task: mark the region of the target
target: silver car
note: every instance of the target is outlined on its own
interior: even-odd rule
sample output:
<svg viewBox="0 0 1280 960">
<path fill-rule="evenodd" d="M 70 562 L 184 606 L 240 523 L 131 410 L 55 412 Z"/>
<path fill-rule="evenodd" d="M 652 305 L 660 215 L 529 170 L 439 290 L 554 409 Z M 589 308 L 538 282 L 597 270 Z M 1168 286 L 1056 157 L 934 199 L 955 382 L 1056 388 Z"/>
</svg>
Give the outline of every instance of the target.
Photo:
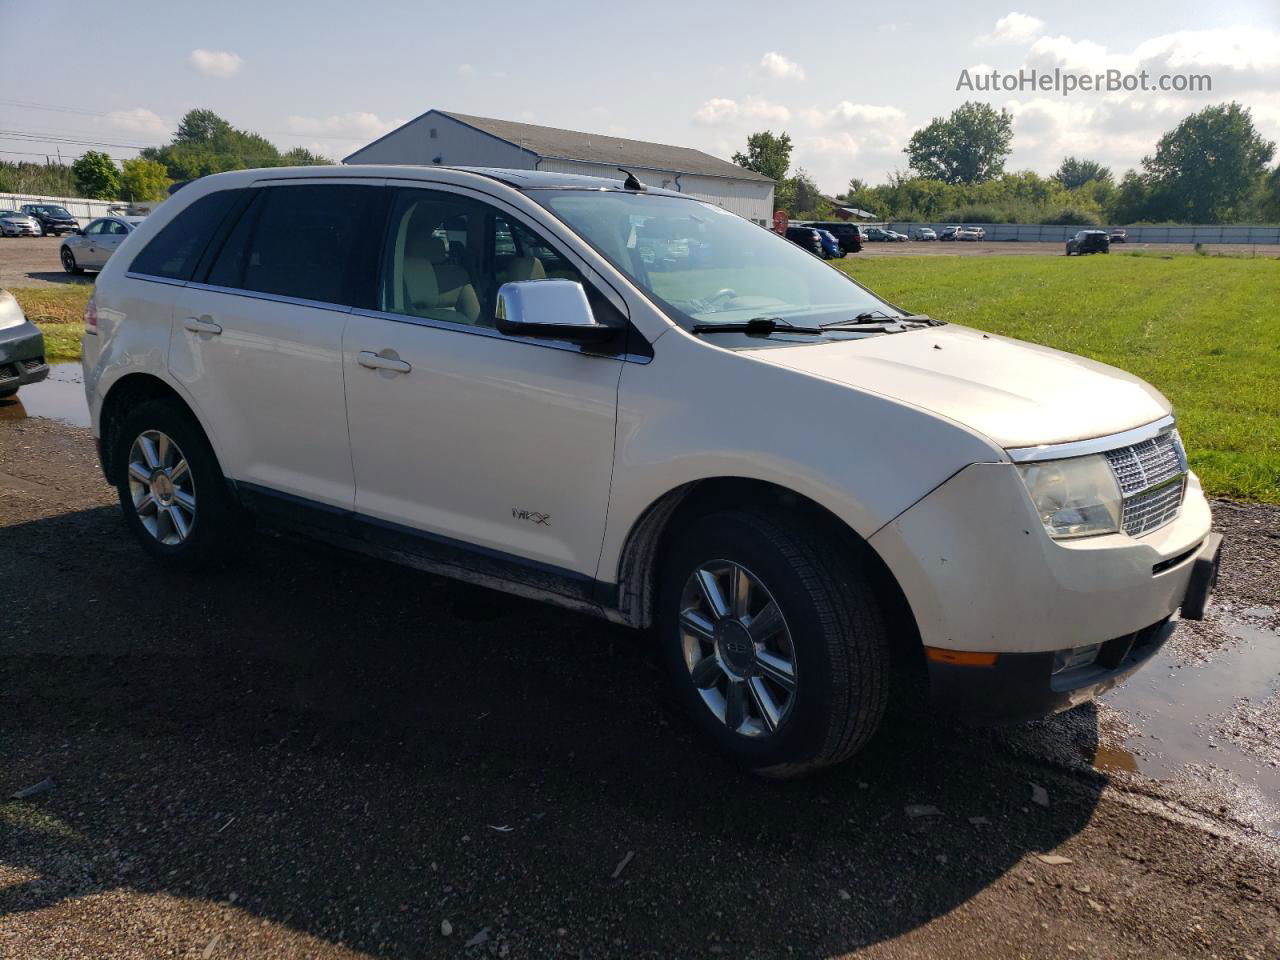
<svg viewBox="0 0 1280 960">
<path fill-rule="evenodd" d="M 77 275 L 87 269 L 100 270 L 127 235 L 142 221 L 143 217 L 125 216 L 110 216 L 94 220 L 85 228 L 65 238 L 61 246 L 60 257 L 64 271 Z"/>
<path fill-rule="evenodd" d="M 43 233 L 39 222 L 32 217 L 19 211 L 9 210 L 0 210 L 0 235 L 7 237 L 26 236 L 39 236 Z"/>
</svg>

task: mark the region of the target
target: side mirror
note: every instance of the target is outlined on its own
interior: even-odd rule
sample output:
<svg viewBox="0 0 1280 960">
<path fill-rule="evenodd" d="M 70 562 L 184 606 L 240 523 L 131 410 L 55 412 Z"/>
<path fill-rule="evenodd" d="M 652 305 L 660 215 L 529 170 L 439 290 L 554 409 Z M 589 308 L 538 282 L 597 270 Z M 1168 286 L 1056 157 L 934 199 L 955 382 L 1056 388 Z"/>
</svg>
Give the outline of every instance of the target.
<svg viewBox="0 0 1280 960">
<path fill-rule="evenodd" d="M 76 235 L 83 236 L 84 232 L 82 228 L 77 227 L 74 232 Z"/>
<path fill-rule="evenodd" d="M 566 340 L 583 343 L 599 343 L 610 339 L 618 333 L 618 328 L 597 323 L 583 287 L 579 282 L 562 279 L 541 279 L 505 283 L 499 288 L 495 322 L 500 332 L 510 335 Z"/>
</svg>

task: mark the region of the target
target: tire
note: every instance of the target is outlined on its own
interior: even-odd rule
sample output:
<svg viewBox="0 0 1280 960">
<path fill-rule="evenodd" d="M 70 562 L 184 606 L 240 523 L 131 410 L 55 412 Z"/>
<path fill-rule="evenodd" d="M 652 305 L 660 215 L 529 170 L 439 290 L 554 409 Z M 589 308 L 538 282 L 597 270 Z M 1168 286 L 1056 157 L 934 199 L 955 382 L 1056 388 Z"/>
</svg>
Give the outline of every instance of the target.
<svg viewBox="0 0 1280 960">
<path fill-rule="evenodd" d="M 729 759 L 763 777 L 788 778 L 813 773 L 849 759 L 865 745 L 882 721 L 889 690 L 890 664 L 886 625 L 855 550 L 810 523 L 794 524 L 760 508 L 707 515 L 680 533 L 666 550 L 658 596 L 657 625 L 664 659 L 678 696 L 696 727 Z M 731 582 L 744 576 L 748 580 L 747 602 L 715 622 L 712 600 L 719 597 L 722 608 L 733 605 Z M 710 575 L 715 591 L 699 586 Z M 773 631 L 760 627 L 762 619 L 774 624 Z M 775 678 L 790 676 L 791 685 L 780 684 Z M 767 615 L 771 604 L 781 617 Z M 767 632 L 752 635 L 753 624 Z"/>
<path fill-rule="evenodd" d="M 245 525 L 242 511 L 235 502 L 204 432 L 187 409 L 172 400 L 151 400 L 130 411 L 113 435 L 111 464 L 116 465 L 117 491 L 126 522 L 145 551 L 155 560 L 189 571 L 201 570 L 226 558 L 243 539 Z M 138 506 L 149 496 L 152 509 Z M 184 460 L 187 466 L 185 473 L 178 465 Z M 144 439 L 152 444 L 149 453 Z"/>
<path fill-rule="evenodd" d="M 64 246 L 60 252 L 60 258 L 64 271 L 69 274 L 77 275 L 84 273 L 83 268 L 78 265 L 73 252 L 69 248 Z"/>
<path fill-rule="evenodd" d="M 16 387 L 0 390 L 0 400 L 5 400 L 16 396 L 20 388 Z"/>
</svg>

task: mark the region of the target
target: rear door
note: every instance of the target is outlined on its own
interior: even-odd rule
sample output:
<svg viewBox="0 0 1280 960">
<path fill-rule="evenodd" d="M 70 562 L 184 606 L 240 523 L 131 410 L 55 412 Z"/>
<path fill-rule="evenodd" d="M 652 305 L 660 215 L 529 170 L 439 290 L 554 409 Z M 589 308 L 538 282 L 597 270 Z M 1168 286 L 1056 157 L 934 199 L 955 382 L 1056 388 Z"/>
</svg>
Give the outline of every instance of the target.
<svg viewBox="0 0 1280 960">
<path fill-rule="evenodd" d="M 170 371 L 183 383 L 219 436 L 224 471 L 245 489 L 279 505 L 282 495 L 348 511 L 353 504 L 354 484 L 347 433 L 341 347 L 354 285 L 371 279 L 376 246 L 369 238 L 380 234 L 384 190 L 376 183 L 327 180 L 260 183 L 248 191 L 254 196 L 213 252 L 207 253 L 199 275 L 177 293 Z"/>
</svg>

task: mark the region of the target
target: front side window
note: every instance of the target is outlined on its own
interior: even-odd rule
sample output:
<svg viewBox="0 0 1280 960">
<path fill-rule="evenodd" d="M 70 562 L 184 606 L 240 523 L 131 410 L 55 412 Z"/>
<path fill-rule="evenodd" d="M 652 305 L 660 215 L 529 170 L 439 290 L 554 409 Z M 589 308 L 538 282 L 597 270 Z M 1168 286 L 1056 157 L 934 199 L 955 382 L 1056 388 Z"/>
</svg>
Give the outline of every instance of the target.
<svg viewBox="0 0 1280 960">
<path fill-rule="evenodd" d="M 88 228 L 85 229 L 85 235 L 90 236 L 102 234 L 107 221 L 97 220 L 90 224 Z"/>
<path fill-rule="evenodd" d="M 118 221 L 103 221 L 103 227 L 102 232 L 107 235 L 124 235 L 128 233 L 128 228 L 122 223 Z"/>
<path fill-rule="evenodd" d="M 213 285 L 329 303 L 349 303 L 354 257 L 359 240 L 367 233 L 371 212 L 377 207 L 382 188 L 347 184 L 307 184 L 258 188 L 252 203 L 229 233 L 208 274 L 207 282 Z"/>
<path fill-rule="evenodd" d="M 663 303 L 677 321 L 689 326 L 695 323 L 740 323 L 757 317 L 781 318 L 800 326 L 849 321 L 869 310 L 897 314 L 897 310 L 849 278 L 787 240 L 715 206 L 697 200 L 653 194 L 572 190 L 529 190 L 529 195 L 550 209 L 640 287 Z"/>
<path fill-rule="evenodd" d="M 190 279 L 203 252 L 223 221 L 242 196 L 241 190 L 222 190 L 202 197 L 183 210 L 151 239 L 130 265 L 130 272 L 146 275 L 186 281 Z"/>
<path fill-rule="evenodd" d="M 426 189 L 407 188 L 399 191 L 391 213 L 385 247 L 379 309 L 392 313 L 486 327 L 493 327 L 498 288 L 506 282 L 559 278 L 585 283 L 583 276 L 554 247 L 523 224 L 488 205 L 468 197 Z"/>
</svg>

